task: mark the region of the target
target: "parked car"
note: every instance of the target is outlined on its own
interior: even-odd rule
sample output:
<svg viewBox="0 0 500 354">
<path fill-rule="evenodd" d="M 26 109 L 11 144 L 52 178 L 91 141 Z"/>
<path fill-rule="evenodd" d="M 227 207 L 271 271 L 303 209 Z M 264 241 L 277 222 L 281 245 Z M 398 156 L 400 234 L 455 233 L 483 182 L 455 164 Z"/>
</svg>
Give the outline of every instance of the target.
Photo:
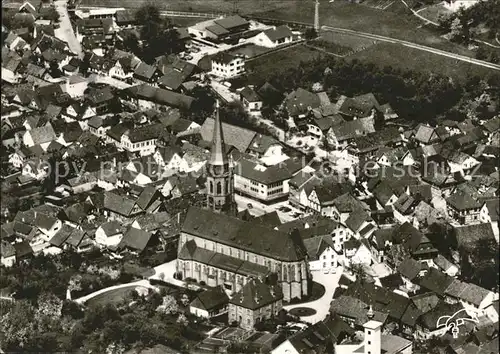
<svg viewBox="0 0 500 354">
<path fill-rule="evenodd" d="M 288 207 L 284 206 L 281 207 L 277 210 L 283 211 L 281 212 L 287 213 L 293 210 Z"/>
<path fill-rule="evenodd" d="M 193 56 L 189 55 L 186 56 L 182 59 L 188 60 L 192 60 L 193 58 Z"/>
<path fill-rule="evenodd" d="M 252 209 L 253 207 L 252 203 L 248 203 L 247 205 L 248 209 Z"/>
</svg>

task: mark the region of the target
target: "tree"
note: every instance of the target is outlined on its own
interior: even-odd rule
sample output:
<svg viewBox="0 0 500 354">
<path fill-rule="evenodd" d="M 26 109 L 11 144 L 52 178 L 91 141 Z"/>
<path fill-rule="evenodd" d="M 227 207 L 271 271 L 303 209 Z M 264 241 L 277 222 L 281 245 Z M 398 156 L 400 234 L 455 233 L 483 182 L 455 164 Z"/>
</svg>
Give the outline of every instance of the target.
<svg viewBox="0 0 500 354">
<path fill-rule="evenodd" d="M 304 36 L 306 40 L 310 40 L 314 39 L 318 37 L 318 35 L 315 29 L 313 28 L 309 28 L 305 31 Z"/>
</svg>

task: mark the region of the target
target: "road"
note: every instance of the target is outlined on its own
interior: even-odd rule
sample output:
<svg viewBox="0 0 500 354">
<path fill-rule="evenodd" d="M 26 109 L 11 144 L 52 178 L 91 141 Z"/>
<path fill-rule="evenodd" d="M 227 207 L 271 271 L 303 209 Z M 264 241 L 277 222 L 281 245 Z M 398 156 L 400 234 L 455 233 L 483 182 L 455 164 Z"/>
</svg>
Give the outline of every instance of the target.
<svg viewBox="0 0 500 354">
<path fill-rule="evenodd" d="M 60 0 L 54 2 L 56 10 L 60 16 L 60 27 L 55 30 L 55 36 L 60 39 L 68 43 L 69 48 L 73 53 L 77 54 L 80 59 L 83 59 L 83 51 L 80 43 L 77 39 L 72 26 L 67 9 L 67 0 Z"/>
<path fill-rule="evenodd" d="M 500 65 L 491 63 L 457 54 L 452 53 L 442 50 L 418 44 L 406 41 L 384 36 L 376 35 L 368 33 L 352 30 L 346 29 L 327 26 L 322 26 L 322 30 L 338 33 L 344 34 L 355 35 L 361 37 L 385 42 L 404 45 L 404 46 L 420 50 L 447 57 L 466 62 L 477 65 L 500 71 Z"/>
<path fill-rule="evenodd" d="M 325 288 L 325 294 L 320 298 L 314 301 L 298 304 L 287 306 L 283 306 L 285 310 L 289 311 L 294 308 L 301 307 L 310 307 L 317 311 L 314 315 L 301 317 L 301 320 L 314 324 L 323 320 L 329 312 L 331 302 L 343 271 L 342 267 L 338 267 L 335 274 L 325 274 L 321 271 L 316 271 L 312 273 L 313 279 L 316 282 L 322 284 Z"/>
<path fill-rule="evenodd" d="M 74 300 L 76 302 L 82 304 L 94 297 L 112 290 L 134 286 L 139 287 L 143 287 L 151 289 L 158 291 L 157 287 L 151 285 L 148 280 L 138 280 L 140 281 L 130 282 L 132 283 L 121 284 L 102 289 L 82 297 Z"/>
</svg>

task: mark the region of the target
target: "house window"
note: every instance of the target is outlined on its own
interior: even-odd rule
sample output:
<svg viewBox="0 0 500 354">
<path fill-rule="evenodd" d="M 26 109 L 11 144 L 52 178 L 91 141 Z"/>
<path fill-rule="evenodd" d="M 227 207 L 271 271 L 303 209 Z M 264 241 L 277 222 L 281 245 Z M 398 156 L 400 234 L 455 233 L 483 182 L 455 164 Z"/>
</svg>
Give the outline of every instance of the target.
<svg viewBox="0 0 500 354">
<path fill-rule="evenodd" d="M 369 329 L 368 334 L 369 335 L 371 335 L 371 331 Z"/>
<path fill-rule="evenodd" d="M 331 266 L 334 266 L 334 262 L 331 262 Z"/>
<path fill-rule="evenodd" d="M 214 193 L 213 192 L 214 187 L 213 189 L 213 183 L 211 180 L 210 185 L 210 193 Z"/>
<path fill-rule="evenodd" d="M 327 263 L 325 261 L 323 264 L 323 267 L 326 267 L 327 265 Z"/>
<path fill-rule="evenodd" d="M 368 341 L 368 345 L 372 344 L 371 343 L 371 341 Z"/>
</svg>

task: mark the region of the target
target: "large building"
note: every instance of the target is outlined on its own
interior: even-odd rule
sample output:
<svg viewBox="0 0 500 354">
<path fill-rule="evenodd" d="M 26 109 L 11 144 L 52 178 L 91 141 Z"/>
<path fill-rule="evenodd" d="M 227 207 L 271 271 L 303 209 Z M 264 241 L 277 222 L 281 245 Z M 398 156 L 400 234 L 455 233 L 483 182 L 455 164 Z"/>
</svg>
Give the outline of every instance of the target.
<svg viewBox="0 0 500 354">
<path fill-rule="evenodd" d="M 191 207 L 188 212 L 182 227 L 178 250 L 177 271 L 184 278 L 193 278 L 199 282 L 203 281 L 209 286 L 223 285 L 228 291 L 237 292 L 252 279 L 259 279 L 263 280 L 274 275 L 282 289 L 284 301 L 289 301 L 294 298 L 302 298 L 308 295 L 309 272 L 306 251 L 302 240 L 298 232 L 284 232 L 271 229 L 262 225 L 249 222 L 221 213 L 210 210 Z"/>
<path fill-rule="evenodd" d="M 245 60 L 243 56 L 237 56 L 230 54 L 226 52 L 218 52 L 211 60 L 211 73 L 217 77 L 226 79 L 235 77 L 240 75 L 245 72 Z"/>
<path fill-rule="evenodd" d="M 252 160 L 244 158 L 240 160 L 235 172 L 234 182 L 236 191 L 241 194 L 247 195 L 257 200 L 268 202 L 283 198 L 288 197 L 289 193 L 289 188 L 288 183 L 292 177 L 300 171 L 303 166 L 301 160 L 288 159 L 283 162 L 273 166 L 267 166 Z"/>
</svg>

